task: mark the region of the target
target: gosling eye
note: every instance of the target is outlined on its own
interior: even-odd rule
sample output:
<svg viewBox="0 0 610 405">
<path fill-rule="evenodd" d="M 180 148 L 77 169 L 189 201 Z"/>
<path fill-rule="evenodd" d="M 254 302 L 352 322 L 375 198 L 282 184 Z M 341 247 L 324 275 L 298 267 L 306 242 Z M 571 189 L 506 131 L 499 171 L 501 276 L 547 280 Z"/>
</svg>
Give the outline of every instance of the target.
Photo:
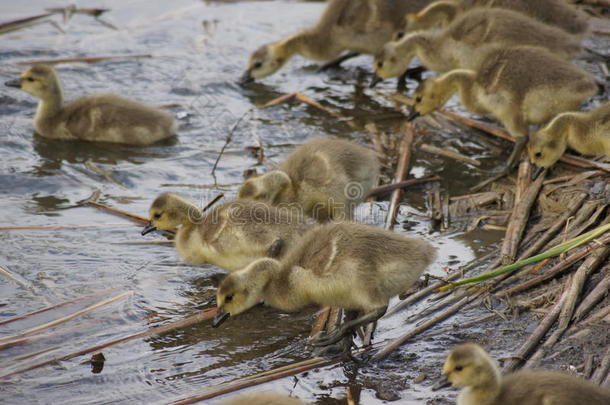
<svg viewBox="0 0 610 405">
<path fill-rule="evenodd" d="M 30 82 L 32 82 L 36 80 L 32 77 L 27 77 L 26 80 Z"/>
<path fill-rule="evenodd" d="M 253 64 L 253 68 L 255 69 L 258 69 L 262 67 L 263 63 L 262 65 L 262 62 L 258 61 L 260 62 L 256 62 Z"/>
<path fill-rule="evenodd" d="M 153 218 L 156 219 L 160 219 L 162 215 L 161 213 L 157 213 L 153 215 Z"/>
<path fill-rule="evenodd" d="M 459 371 L 458 372 L 463 370 L 463 366 L 457 365 L 459 366 L 455 366 L 454 369 L 455 371 Z"/>
<path fill-rule="evenodd" d="M 227 295 L 225 298 L 225 303 L 229 303 L 233 301 L 234 295 Z"/>
<path fill-rule="evenodd" d="M 542 152 L 536 152 L 534 156 L 537 158 L 541 158 L 542 156 Z"/>
<path fill-rule="evenodd" d="M 383 67 L 383 63 L 384 62 L 381 61 L 377 62 L 377 66 L 378 68 L 382 68 Z"/>
<path fill-rule="evenodd" d="M 397 40 L 398 39 L 402 39 L 405 35 L 405 33 L 401 31 L 402 32 L 398 32 L 396 35 Z"/>
<path fill-rule="evenodd" d="M 422 101 L 422 97 L 421 96 L 417 96 L 415 99 L 415 100 L 416 103 L 420 103 Z"/>
</svg>

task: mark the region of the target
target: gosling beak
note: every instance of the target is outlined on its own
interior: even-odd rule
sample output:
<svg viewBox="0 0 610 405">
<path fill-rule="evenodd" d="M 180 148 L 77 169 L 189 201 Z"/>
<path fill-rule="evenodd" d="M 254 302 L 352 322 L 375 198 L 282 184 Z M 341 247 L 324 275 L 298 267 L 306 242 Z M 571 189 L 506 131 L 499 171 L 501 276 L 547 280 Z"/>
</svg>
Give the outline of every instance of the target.
<svg viewBox="0 0 610 405">
<path fill-rule="evenodd" d="M 535 167 L 532 173 L 532 180 L 534 180 L 538 178 L 541 174 L 543 172 L 547 169 L 546 168 L 539 166 L 535 165 Z"/>
<path fill-rule="evenodd" d="M 421 115 L 417 110 L 413 109 L 412 109 L 410 113 L 407 117 L 406 120 L 408 121 L 412 121 L 419 117 Z"/>
<path fill-rule="evenodd" d="M 225 321 L 230 317 L 230 313 L 227 313 L 222 310 L 222 308 L 218 308 L 217 312 L 213 320 L 213 322 L 212 326 L 215 328 L 219 327 Z"/>
<path fill-rule="evenodd" d="M 251 75 L 251 70 L 249 69 L 244 72 L 244 74 L 240 77 L 239 82 L 239 84 L 243 85 L 254 81 L 254 79 Z"/>
<path fill-rule="evenodd" d="M 434 391 L 440 390 L 440 389 L 448 387 L 452 385 L 450 381 L 448 380 L 448 376 L 447 374 L 443 374 L 433 385 L 431 388 L 433 392 Z"/>
<path fill-rule="evenodd" d="M 19 88 L 21 88 L 21 80 L 19 79 L 16 79 L 12 80 L 5 82 L 5 86 Z"/>
<path fill-rule="evenodd" d="M 379 83 L 383 81 L 383 79 L 377 75 L 374 75 L 372 80 L 371 81 L 369 85 L 369 88 L 373 88 Z"/>
<path fill-rule="evenodd" d="M 145 235 L 158 229 L 151 223 L 153 222 L 149 222 L 143 229 L 141 233 L 141 235 Z"/>
</svg>

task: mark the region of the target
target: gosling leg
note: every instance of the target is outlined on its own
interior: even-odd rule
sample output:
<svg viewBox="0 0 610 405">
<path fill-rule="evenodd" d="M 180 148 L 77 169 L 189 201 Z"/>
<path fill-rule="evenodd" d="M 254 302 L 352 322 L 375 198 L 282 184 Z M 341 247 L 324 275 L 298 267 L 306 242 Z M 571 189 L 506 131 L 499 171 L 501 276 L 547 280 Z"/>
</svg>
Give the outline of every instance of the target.
<svg viewBox="0 0 610 405">
<path fill-rule="evenodd" d="M 319 68 L 318 71 L 319 72 L 325 71 L 332 68 L 336 68 L 340 66 L 344 61 L 348 60 L 360 55 L 359 53 L 355 52 L 349 52 L 345 54 L 327 63 L 326 63 Z"/>
<path fill-rule="evenodd" d="M 311 344 L 315 346 L 327 346 L 339 342 L 343 337 L 347 335 L 351 338 L 351 333 L 360 326 L 377 320 L 385 314 L 387 310 L 387 306 L 384 306 L 368 313 L 356 319 L 344 323 L 337 331 L 325 338 L 318 339 Z"/>
<path fill-rule="evenodd" d="M 269 249 L 268 252 L 268 256 L 272 258 L 276 258 L 280 256 L 282 253 L 285 244 L 283 239 L 276 239 L 272 244 Z"/>
<path fill-rule="evenodd" d="M 489 184 L 509 174 L 513 170 L 517 163 L 527 143 L 528 139 L 527 137 L 521 137 L 516 140 L 514 147 L 506 165 L 504 167 L 499 173 L 484 181 L 474 186 L 469 190 L 476 192 L 483 188 Z"/>
<path fill-rule="evenodd" d="M 345 357 L 350 360 L 354 360 L 353 356 L 351 356 L 351 348 L 355 345 L 353 340 L 354 332 L 348 333 L 342 337 L 339 341 L 334 344 L 325 345 L 316 351 L 314 355 L 326 357 L 336 357 L 340 356 Z M 344 324 L 351 322 L 358 318 L 358 311 L 345 310 Z M 318 339 L 325 339 L 323 336 Z M 313 345 L 318 346 L 314 341 Z"/>
</svg>

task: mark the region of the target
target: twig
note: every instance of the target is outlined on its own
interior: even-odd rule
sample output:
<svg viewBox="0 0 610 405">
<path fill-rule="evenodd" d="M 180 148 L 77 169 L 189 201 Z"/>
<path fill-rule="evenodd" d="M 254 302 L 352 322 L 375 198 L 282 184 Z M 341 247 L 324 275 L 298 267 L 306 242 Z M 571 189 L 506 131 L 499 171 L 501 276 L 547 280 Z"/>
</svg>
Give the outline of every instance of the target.
<svg viewBox="0 0 610 405">
<path fill-rule="evenodd" d="M 610 345 L 606 351 L 604 357 L 603 357 L 599 367 L 597 369 L 593 374 L 591 378 L 591 381 L 599 385 L 603 383 L 606 376 L 610 370 Z"/>
<path fill-rule="evenodd" d="M 435 176 L 430 177 L 414 179 L 410 179 L 396 183 L 392 183 L 380 186 L 375 188 L 371 190 L 367 196 L 367 198 L 373 197 L 377 197 L 398 189 L 403 189 L 415 185 L 435 181 L 439 181 L 441 177 Z"/>
<path fill-rule="evenodd" d="M 45 13 L 29 17 L 14 20 L 2 23 L 0 23 L 0 32 L 3 32 L 7 30 L 19 29 L 21 25 L 36 21 L 50 16 L 54 13 Z"/>
<path fill-rule="evenodd" d="M 133 294 L 135 292 L 132 290 L 130 291 L 124 292 L 118 295 L 101 301 L 93 305 L 87 307 L 81 310 L 71 314 L 55 320 L 33 328 L 26 330 L 15 335 L 9 336 L 0 337 L 0 341 L 3 341 L 15 339 L 49 328 L 68 321 L 76 317 L 92 311 L 99 308 L 110 304 Z"/>
<path fill-rule="evenodd" d="M 504 365 L 503 369 L 505 373 L 513 371 L 517 369 L 523 361 L 525 361 L 527 358 L 537 346 L 543 337 L 551 327 L 558 317 L 562 307 L 566 299 L 568 290 L 566 289 L 559 300 L 548 314 L 544 318 L 533 332 L 519 349 L 509 362 Z"/>
<path fill-rule="evenodd" d="M 592 308 L 606 296 L 610 290 L 610 272 L 593 288 L 590 293 L 586 296 L 578 307 L 573 317 L 574 321 L 578 321 L 584 318 Z M 610 269 L 610 267 L 606 265 L 606 269 Z"/>
<path fill-rule="evenodd" d="M 16 226 L 0 227 L 0 231 L 30 230 L 49 230 L 72 229 L 86 228 L 105 227 L 130 226 L 133 224 L 128 223 L 101 223 L 99 224 L 86 224 L 64 225 L 41 225 L 35 226 Z"/>
<path fill-rule="evenodd" d="M 97 351 L 129 341 L 154 335 L 159 335 L 167 333 L 177 329 L 186 327 L 196 323 L 211 319 L 215 316 L 216 308 L 210 308 L 196 313 L 180 320 L 163 325 L 155 327 L 145 331 L 129 335 L 100 344 L 61 356 L 30 365 L 26 367 L 0 375 L 0 379 L 25 372 L 79 356 Z"/>
<path fill-rule="evenodd" d="M 137 223 L 142 224 L 146 224 L 150 221 L 146 218 L 117 209 L 95 201 L 88 201 L 84 204 L 90 206 L 115 215 L 125 217 Z"/>
<path fill-rule="evenodd" d="M 542 173 L 527 189 L 522 198 L 515 204 L 508 227 L 504 241 L 501 248 L 501 258 L 503 263 L 507 264 L 514 261 L 522 235 L 530 215 L 530 211 L 540 191 L 544 177 Z"/>
<path fill-rule="evenodd" d="M 77 62 L 92 63 L 96 63 L 102 61 L 118 59 L 148 58 L 152 58 L 153 54 L 128 54 L 126 55 L 113 55 L 93 57 L 81 57 L 69 58 L 47 59 L 41 59 L 11 62 L 0 63 L 0 65 L 10 65 L 14 64 L 21 65 L 46 64 L 53 65 L 63 63 L 73 63 Z"/>
<path fill-rule="evenodd" d="M 405 181 L 409 173 L 412 153 L 412 147 L 415 136 L 415 131 L 412 123 L 405 123 L 402 128 L 403 136 L 400 148 L 401 152 L 397 167 L 395 174 L 395 183 Z M 396 215 L 400 204 L 402 193 L 401 189 L 395 189 L 392 193 L 388 212 L 385 225 L 386 229 L 392 229 L 394 224 Z"/>
<path fill-rule="evenodd" d="M 239 118 L 234 124 L 227 136 L 219 154 L 214 164 L 212 169 L 211 174 L 213 177 L 215 175 L 215 171 L 220 160 L 226 148 L 232 140 L 234 133 L 238 126 L 245 116 L 251 113 L 251 110 L 248 110 L 241 116 Z"/>
<path fill-rule="evenodd" d="M 448 149 L 443 149 L 427 144 L 420 145 L 420 149 L 430 153 L 435 154 L 441 155 L 449 158 L 464 162 L 478 167 L 482 164 L 477 159 L 470 158 L 459 153 Z"/>
</svg>

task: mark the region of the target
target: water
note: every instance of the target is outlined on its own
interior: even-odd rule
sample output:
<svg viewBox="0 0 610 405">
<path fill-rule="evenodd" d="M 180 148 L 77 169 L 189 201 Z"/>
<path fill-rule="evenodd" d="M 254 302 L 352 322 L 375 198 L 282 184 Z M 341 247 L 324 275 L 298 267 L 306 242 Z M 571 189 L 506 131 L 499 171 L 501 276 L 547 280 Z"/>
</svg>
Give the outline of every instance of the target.
<svg viewBox="0 0 610 405">
<path fill-rule="evenodd" d="M 16 78 L 22 68 L 11 63 L 18 60 L 120 54 L 153 54 L 152 58 L 114 60 L 95 64 L 72 63 L 58 66 L 68 100 L 85 93 L 106 92 L 122 94 L 155 105 L 177 104 L 170 110 L 179 118 L 179 139 L 147 148 L 50 141 L 33 136 L 32 121 L 37 102 L 28 94 L 4 86 L 0 96 L 0 226 L 71 225 L 95 225 L 81 228 L 0 231 L 0 266 L 17 276 L 17 281 L 0 274 L 0 320 L 113 287 L 103 298 L 133 290 L 131 296 L 46 331 L 57 332 L 44 339 L 0 351 L 0 374 L 181 318 L 202 307 L 214 296 L 214 281 L 223 271 L 212 266 L 193 267 L 182 262 L 171 247 L 156 245 L 127 245 L 122 242 L 161 239 L 157 236 L 143 238 L 132 223 L 88 207 L 70 208 L 99 188 L 102 202 L 145 217 L 150 202 L 161 192 L 173 191 L 202 204 L 222 191 L 232 199 L 245 171 L 257 163 L 244 148 L 263 142 L 268 158 L 278 162 L 297 145 L 316 137 L 338 137 L 369 144 L 367 134 L 309 106 L 291 103 L 263 110 L 256 107 L 282 94 L 299 91 L 355 120 L 360 127 L 373 120 L 381 130 L 396 132 L 399 123 L 390 102 L 380 95 L 393 87 L 389 82 L 374 91 L 363 88 L 371 59 L 361 57 L 346 64 L 346 68 L 319 75 L 313 63 L 297 57 L 275 76 L 243 88 L 236 84 L 251 49 L 312 23 L 323 7 L 322 3 L 281 1 L 224 3 L 187 0 L 109 0 L 85 5 L 112 9 L 102 17 L 121 29 L 115 32 L 86 16 L 76 15 L 61 34 L 50 25 L 42 25 L 3 35 L 0 51 L 0 81 Z M 102 373 L 93 374 L 86 355 L 7 378 L 0 384 L 0 402 L 8 404 L 27 403 L 165 403 L 187 393 L 239 377 L 306 359 L 311 355 L 302 345 L 309 331 L 314 309 L 288 315 L 270 308 L 260 308 L 215 330 L 206 322 L 159 337 L 135 340 L 103 350 L 106 361 Z M 447 347 L 438 342 L 409 344 L 399 351 L 406 359 L 416 352 L 420 358 L 409 363 L 394 360 L 362 371 L 356 380 L 342 367 L 327 368 L 299 376 L 297 384 L 289 378 L 264 385 L 263 390 L 290 393 L 310 402 L 339 403 L 345 395 L 345 386 L 363 387 L 361 403 L 382 403 L 365 378 L 390 375 L 406 384 L 399 391 L 405 403 L 421 403 L 430 393 L 413 381 L 419 362 L 440 359 Z M 456 196 L 478 181 L 480 174 L 499 163 L 488 141 L 457 131 L 451 135 L 435 131 L 421 135 L 419 142 L 452 146 L 484 163 L 482 170 L 424 153 L 417 153 L 412 173 L 418 177 L 436 174 L 443 176 L 443 189 Z M 494 232 L 430 234 L 421 187 L 407 193 L 396 230 L 428 239 L 442 251 L 431 271 L 440 276 L 450 260 L 466 263 L 488 250 L 501 234 Z M 94 304 L 101 296 L 1 327 L 0 339 Z M 0 12 L 4 21 L 40 13 L 44 7 L 65 6 L 64 2 L 38 1 L 0 3 Z M 379 342 L 396 337 L 407 329 L 403 321 L 411 310 L 381 321 L 376 338 Z M 361 220 L 382 226 L 388 202 L 366 204 L 358 211 Z M 244 116 L 213 177 L 210 172 L 229 131 Z M 44 352 L 31 358 L 19 359 L 37 352 Z"/>
</svg>

